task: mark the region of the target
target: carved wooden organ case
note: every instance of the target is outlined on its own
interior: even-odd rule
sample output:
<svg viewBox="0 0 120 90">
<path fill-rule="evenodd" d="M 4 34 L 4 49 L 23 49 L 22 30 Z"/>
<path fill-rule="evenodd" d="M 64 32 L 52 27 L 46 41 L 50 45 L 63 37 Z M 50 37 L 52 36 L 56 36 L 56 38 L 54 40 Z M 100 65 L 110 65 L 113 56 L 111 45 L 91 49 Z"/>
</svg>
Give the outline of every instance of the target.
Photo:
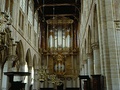
<svg viewBox="0 0 120 90">
<path fill-rule="evenodd" d="M 51 74 L 58 74 L 56 75 L 67 77 L 78 76 L 79 72 L 79 66 L 78 53 L 79 51 L 77 39 L 78 29 L 77 22 L 65 17 L 54 17 L 50 19 L 46 21 L 48 22 L 43 22 L 41 25 L 41 38 L 40 42 L 41 50 L 42 55 L 41 62 L 42 65 L 47 66 L 50 75 Z"/>
</svg>

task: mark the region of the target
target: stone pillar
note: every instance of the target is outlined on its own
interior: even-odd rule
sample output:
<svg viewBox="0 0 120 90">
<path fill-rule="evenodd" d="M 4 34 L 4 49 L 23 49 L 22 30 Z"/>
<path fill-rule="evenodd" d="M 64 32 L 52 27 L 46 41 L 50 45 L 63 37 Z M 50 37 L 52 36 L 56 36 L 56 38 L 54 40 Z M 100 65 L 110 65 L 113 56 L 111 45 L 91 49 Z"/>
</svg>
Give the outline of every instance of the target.
<svg viewBox="0 0 120 90">
<path fill-rule="evenodd" d="M 92 46 L 93 50 L 93 54 L 94 66 L 94 74 L 101 74 L 101 69 L 100 56 L 99 47 L 98 43 L 93 43 Z"/>
<path fill-rule="evenodd" d="M 25 72 L 25 62 L 21 62 L 20 65 L 19 72 Z M 24 83 L 25 83 L 25 77 L 27 76 L 14 76 L 21 79 L 20 80 Z"/>
<path fill-rule="evenodd" d="M 88 75 L 93 75 L 94 73 L 94 67 L 93 64 L 94 66 L 93 61 L 92 54 L 90 53 L 88 53 L 87 56 L 88 68 Z"/>
<path fill-rule="evenodd" d="M 38 77 L 37 72 L 39 70 L 35 69 L 34 70 L 34 81 L 33 90 L 38 90 L 38 82 L 37 81 Z"/>
<path fill-rule="evenodd" d="M 24 61 L 19 63 L 20 65 L 19 71 L 21 72 L 25 72 L 25 62 Z"/>
</svg>

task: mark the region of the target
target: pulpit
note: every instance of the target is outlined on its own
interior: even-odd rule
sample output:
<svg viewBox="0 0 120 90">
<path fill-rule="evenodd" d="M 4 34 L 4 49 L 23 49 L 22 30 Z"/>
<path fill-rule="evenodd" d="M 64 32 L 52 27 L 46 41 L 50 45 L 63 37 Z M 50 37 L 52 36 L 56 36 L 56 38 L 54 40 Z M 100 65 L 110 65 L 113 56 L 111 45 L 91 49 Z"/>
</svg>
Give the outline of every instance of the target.
<svg viewBox="0 0 120 90">
<path fill-rule="evenodd" d="M 82 79 L 84 82 L 83 81 L 84 85 L 83 83 L 83 89 L 86 90 L 91 90 L 91 88 L 90 81 L 91 83 L 90 78 L 88 75 L 79 75 L 80 85 L 80 90 L 82 90 Z"/>
<path fill-rule="evenodd" d="M 91 79 L 92 83 L 92 90 L 104 90 L 104 76 L 100 75 L 91 75 L 92 77 L 92 81 Z"/>
<path fill-rule="evenodd" d="M 31 74 L 28 72 L 5 72 L 3 73 L 9 77 L 9 81 L 11 85 L 9 89 L 7 90 L 25 90 L 25 83 L 22 83 L 22 81 L 16 81 L 12 80 L 14 79 L 14 76 L 29 76 Z"/>
</svg>

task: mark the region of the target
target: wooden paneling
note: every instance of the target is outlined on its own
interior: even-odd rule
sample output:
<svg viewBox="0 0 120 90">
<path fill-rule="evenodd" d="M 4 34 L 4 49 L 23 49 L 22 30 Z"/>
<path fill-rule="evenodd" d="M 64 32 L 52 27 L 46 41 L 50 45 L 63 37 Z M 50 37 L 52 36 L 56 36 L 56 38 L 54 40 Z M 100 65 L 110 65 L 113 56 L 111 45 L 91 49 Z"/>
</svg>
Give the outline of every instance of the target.
<svg viewBox="0 0 120 90">
<path fill-rule="evenodd" d="M 101 75 L 92 75 L 92 83 L 91 81 L 92 85 L 92 90 L 104 90 L 104 77 Z"/>
</svg>

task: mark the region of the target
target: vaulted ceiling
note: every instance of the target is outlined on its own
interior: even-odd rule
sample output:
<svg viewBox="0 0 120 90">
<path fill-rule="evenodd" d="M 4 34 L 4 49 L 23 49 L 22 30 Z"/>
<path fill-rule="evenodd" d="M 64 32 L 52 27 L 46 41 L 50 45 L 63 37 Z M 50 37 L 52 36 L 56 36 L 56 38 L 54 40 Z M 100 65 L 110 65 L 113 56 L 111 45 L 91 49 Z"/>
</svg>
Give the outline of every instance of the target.
<svg viewBox="0 0 120 90">
<path fill-rule="evenodd" d="M 61 16 L 70 18 L 70 19 L 79 21 L 80 13 L 80 0 L 34 0 L 35 4 L 35 11 L 36 9 L 39 13 L 39 17 L 41 21 L 43 19 L 47 20 L 55 16 Z"/>
</svg>

